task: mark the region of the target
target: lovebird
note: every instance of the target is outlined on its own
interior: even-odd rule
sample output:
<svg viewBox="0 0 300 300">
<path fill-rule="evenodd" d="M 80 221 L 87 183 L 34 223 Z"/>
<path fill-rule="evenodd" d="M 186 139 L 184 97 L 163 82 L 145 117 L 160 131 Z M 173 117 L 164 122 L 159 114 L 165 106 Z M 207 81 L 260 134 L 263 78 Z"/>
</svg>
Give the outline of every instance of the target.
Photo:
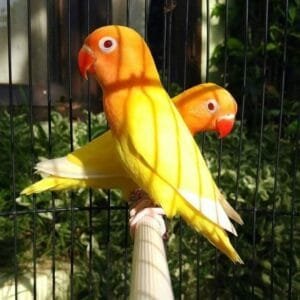
<svg viewBox="0 0 300 300">
<path fill-rule="evenodd" d="M 242 263 L 242 260 L 232 245 L 226 231 L 236 235 L 236 231 L 228 216 L 238 213 L 224 205 L 224 198 L 216 185 L 196 143 L 190 131 L 161 83 L 158 72 L 148 46 L 140 35 L 135 31 L 127 27 L 112 25 L 102 27 L 97 29 L 87 36 L 79 54 L 79 66 L 82 75 L 86 77 L 87 72 L 93 73 L 103 92 L 103 102 L 105 114 L 111 130 L 112 145 L 115 149 L 116 156 L 133 182 L 147 193 L 154 203 L 162 207 L 167 217 L 171 218 L 179 214 L 189 225 L 204 236 L 216 247 L 230 258 L 234 263 Z"/>
<path fill-rule="evenodd" d="M 128 199 L 132 191 L 136 189 L 137 185 L 133 182 L 125 171 L 120 161 L 116 159 L 117 155 L 113 146 L 112 136 L 110 130 L 82 147 L 70 153 L 64 157 L 47 160 L 38 163 L 35 168 L 37 172 L 48 176 L 24 189 L 21 194 L 29 195 L 33 193 L 38 193 L 49 190 L 59 190 L 77 188 L 119 188 L 122 190 L 123 198 Z M 172 99 L 192 134 L 207 131 L 216 131 L 221 139 L 226 136 L 232 131 L 237 110 L 237 105 L 231 94 L 225 89 L 213 83 L 203 83 L 186 90 Z M 83 58 L 85 54 L 80 53 L 79 57 Z"/>
</svg>

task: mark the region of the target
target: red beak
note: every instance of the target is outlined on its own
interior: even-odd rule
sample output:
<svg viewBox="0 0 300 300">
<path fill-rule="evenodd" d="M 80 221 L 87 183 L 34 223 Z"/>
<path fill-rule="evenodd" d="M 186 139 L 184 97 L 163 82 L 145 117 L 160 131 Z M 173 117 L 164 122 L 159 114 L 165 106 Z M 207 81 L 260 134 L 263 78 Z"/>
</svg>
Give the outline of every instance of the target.
<svg viewBox="0 0 300 300">
<path fill-rule="evenodd" d="M 223 138 L 227 136 L 232 130 L 234 125 L 235 118 L 234 115 L 225 115 L 217 120 L 216 127 L 217 130 L 219 134 L 219 138 Z"/>
<path fill-rule="evenodd" d="M 87 72 L 92 73 L 96 72 L 95 71 L 93 65 L 96 60 L 95 56 L 90 48 L 84 44 L 82 48 L 80 50 L 78 54 L 78 63 L 79 69 L 81 76 L 87 80 Z"/>
</svg>

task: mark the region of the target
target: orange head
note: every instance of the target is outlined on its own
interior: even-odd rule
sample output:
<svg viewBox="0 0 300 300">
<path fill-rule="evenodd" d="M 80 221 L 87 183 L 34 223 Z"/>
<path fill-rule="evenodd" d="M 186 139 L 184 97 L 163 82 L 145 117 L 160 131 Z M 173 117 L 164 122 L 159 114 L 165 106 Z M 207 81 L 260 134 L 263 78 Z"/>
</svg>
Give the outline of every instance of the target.
<svg viewBox="0 0 300 300">
<path fill-rule="evenodd" d="M 204 83 L 206 84 L 201 84 L 187 90 L 174 98 L 175 105 L 176 105 L 192 134 L 205 131 L 214 131 L 218 132 L 220 138 L 227 136 L 232 131 L 237 111 L 237 106 L 236 102 L 230 93 L 222 87 L 212 83 Z"/>
<path fill-rule="evenodd" d="M 101 27 L 89 34 L 78 54 L 78 63 L 80 72 L 83 77 L 87 79 L 87 73 L 94 74 L 100 85 L 105 89 L 112 86 L 115 87 L 125 86 L 130 82 L 131 85 L 135 83 L 139 84 L 144 81 L 157 81 L 159 78 L 152 56 L 146 44 L 141 36 L 131 28 L 120 26 L 113 25 Z"/>
</svg>

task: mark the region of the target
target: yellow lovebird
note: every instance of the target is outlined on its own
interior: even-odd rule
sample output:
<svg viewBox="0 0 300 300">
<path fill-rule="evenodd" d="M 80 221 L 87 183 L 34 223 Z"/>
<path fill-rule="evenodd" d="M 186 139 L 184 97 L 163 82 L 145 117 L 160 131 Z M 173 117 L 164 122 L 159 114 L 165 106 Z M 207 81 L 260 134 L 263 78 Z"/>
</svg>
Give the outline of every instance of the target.
<svg viewBox="0 0 300 300">
<path fill-rule="evenodd" d="M 123 197 L 127 199 L 132 191 L 137 188 L 136 184 L 129 178 L 121 163 L 117 158 L 110 130 L 87 144 L 64 157 L 42 161 L 35 166 L 37 172 L 48 176 L 24 189 L 21 193 L 28 195 L 49 190 L 59 190 L 77 188 L 120 188 L 123 193 Z M 191 132 L 194 134 L 205 131 L 216 131 L 220 138 L 229 134 L 233 128 L 235 117 L 237 110 L 237 105 L 231 94 L 223 88 L 213 83 L 204 83 L 190 88 L 173 98 L 174 103 L 181 114 Z M 84 53 L 79 56 L 84 57 Z"/>
<path fill-rule="evenodd" d="M 178 214 L 196 230 L 200 232 L 214 245 L 224 253 L 234 262 L 242 263 L 241 259 L 231 244 L 226 231 L 236 234 L 235 229 L 228 217 L 228 213 L 222 204 L 224 200 L 209 171 L 198 147 L 185 123 L 163 87 L 149 49 L 140 35 L 130 28 L 119 26 L 105 26 L 94 31 L 85 40 L 79 56 L 79 66 L 84 77 L 88 71 L 92 72 L 103 90 L 104 110 L 111 129 L 112 143 L 116 153 L 116 159 L 119 159 L 129 177 L 140 187 L 145 191 L 156 204 L 161 206 L 169 219 Z"/>
</svg>

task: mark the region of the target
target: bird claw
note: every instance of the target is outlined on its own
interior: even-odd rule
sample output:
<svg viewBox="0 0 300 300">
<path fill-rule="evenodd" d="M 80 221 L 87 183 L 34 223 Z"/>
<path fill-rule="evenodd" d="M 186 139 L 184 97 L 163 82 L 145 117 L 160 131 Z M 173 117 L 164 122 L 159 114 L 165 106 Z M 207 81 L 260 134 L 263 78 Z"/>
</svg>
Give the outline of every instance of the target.
<svg viewBox="0 0 300 300">
<path fill-rule="evenodd" d="M 136 228 L 141 220 L 146 217 L 150 217 L 154 219 L 159 223 L 161 230 L 161 235 L 164 236 L 166 235 L 166 226 L 164 221 L 162 217 L 165 214 L 163 208 L 154 206 L 153 202 L 145 192 L 139 189 L 133 193 L 131 200 L 133 197 L 135 201 L 132 201 L 130 212 L 130 220 L 129 218 L 130 232 L 131 236 L 133 236 Z"/>
</svg>

